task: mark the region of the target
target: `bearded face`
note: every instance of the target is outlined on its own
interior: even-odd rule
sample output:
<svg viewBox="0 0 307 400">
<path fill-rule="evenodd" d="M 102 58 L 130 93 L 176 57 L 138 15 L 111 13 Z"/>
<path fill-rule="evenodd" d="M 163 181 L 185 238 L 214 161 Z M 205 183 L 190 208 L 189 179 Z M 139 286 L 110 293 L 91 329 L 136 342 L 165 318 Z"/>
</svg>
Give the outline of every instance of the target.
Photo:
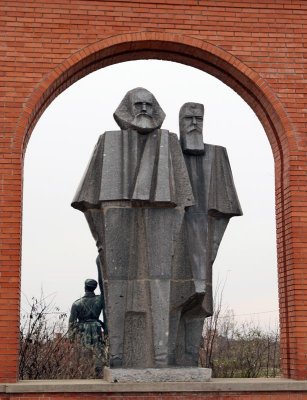
<svg viewBox="0 0 307 400">
<path fill-rule="evenodd" d="M 138 131 L 149 132 L 155 129 L 153 117 L 153 95 L 146 91 L 138 91 L 132 95 L 132 108 L 134 116 L 133 120 L 131 122 L 131 126 Z"/>
<path fill-rule="evenodd" d="M 204 105 L 197 103 L 185 103 L 181 108 L 179 116 L 180 135 L 180 139 L 182 147 L 183 152 L 196 155 L 204 153 L 203 134 L 202 135 L 203 127 Z"/>
<path fill-rule="evenodd" d="M 148 90 L 141 88 L 137 88 L 128 92 L 115 112 L 114 117 L 121 129 L 134 129 L 141 133 L 148 133 L 156 129 L 160 128 L 165 117 L 165 114 L 152 94 Z"/>
</svg>

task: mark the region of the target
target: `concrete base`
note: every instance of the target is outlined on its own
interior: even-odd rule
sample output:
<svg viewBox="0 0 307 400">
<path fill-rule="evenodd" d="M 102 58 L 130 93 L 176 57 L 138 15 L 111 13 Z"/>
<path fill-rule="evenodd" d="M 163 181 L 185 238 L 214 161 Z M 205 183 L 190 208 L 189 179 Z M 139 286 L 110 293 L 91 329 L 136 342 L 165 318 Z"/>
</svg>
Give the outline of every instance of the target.
<svg viewBox="0 0 307 400">
<path fill-rule="evenodd" d="M 212 370 L 208 368 L 188 368 L 184 367 L 172 368 L 158 368 L 136 369 L 112 368 L 104 367 L 104 379 L 108 382 L 126 383 L 131 382 L 139 383 L 144 382 L 207 382 L 211 380 Z"/>
<path fill-rule="evenodd" d="M 34 393 L 36 396 L 31 396 L 32 399 L 41 400 L 40 394 L 46 394 L 46 398 L 54 399 L 50 395 L 55 392 L 58 400 L 59 393 L 73 393 L 73 400 L 85 399 L 81 396 L 86 393 L 87 399 L 97 400 L 97 393 L 101 393 L 99 398 L 109 400 L 110 398 L 110 393 L 126 396 L 131 399 L 131 393 L 142 393 L 144 397 L 148 395 L 151 400 L 163 400 L 164 395 L 168 400 L 171 393 L 182 393 L 182 400 L 185 395 L 187 400 L 192 397 L 192 393 L 203 393 L 199 398 L 212 398 L 224 393 L 228 399 L 238 400 L 242 396 L 246 399 L 246 393 L 250 396 L 250 400 L 266 400 L 270 397 L 271 400 L 279 400 L 283 398 L 294 400 L 300 400 L 307 399 L 307 381 L 298 381 L 280 378 L 213 378 L 208 382 L 149 382 L 137 383 L 133 382 L 116 384 L 99 379 L 93 380 L 26 380 L 15 383 L 0 384 L 0 398 L 10 399 L 10 394 L 13 394 L 12 399 L 16 399 L 16 394 Z M 262 397 L 263 392 L 267 393 Z M 91 393 L 94 397 L 89 397 Z M 140 399 L 136 395 L 135 399 Z M 1 395 L 5 392 L 5 396 Z"/>
</svg>

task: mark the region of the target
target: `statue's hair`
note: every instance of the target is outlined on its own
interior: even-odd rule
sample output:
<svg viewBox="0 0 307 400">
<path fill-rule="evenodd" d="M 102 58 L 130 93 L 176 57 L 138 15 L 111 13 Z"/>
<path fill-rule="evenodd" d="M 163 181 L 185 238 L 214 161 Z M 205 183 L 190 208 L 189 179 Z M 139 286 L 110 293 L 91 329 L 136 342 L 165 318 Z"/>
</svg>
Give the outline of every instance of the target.
<svg viewBox="0 0 307 400">
<path fill-rule="evenodd" d="M 200 108 L 203 114 L 204 114 L 204 105 L 200 103 L 190 102 L 185 102 L 180 109 L 179 114 L 179 120 L 183 118 L 184 116 L 186 111 L 189 110 L 193 109 Z"/>
</svg>

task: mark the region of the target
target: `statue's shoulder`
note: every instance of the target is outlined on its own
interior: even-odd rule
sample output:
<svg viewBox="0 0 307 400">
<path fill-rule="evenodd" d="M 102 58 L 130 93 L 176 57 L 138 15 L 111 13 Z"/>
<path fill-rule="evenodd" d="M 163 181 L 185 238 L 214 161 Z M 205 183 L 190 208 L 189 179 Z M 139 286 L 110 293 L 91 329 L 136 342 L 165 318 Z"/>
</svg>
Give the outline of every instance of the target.
<svg viewBox="0 0 307 400">
<path fill-rule="evenodd" d="M 120 138 L 122 132 L 120 131 L 105 131 L 105 132 L 101 134 L 98 138 L 94 151 L 99 152 L 103 149 L 105 145 L 108 147 L 113 144 L 114 140 L 116 142 L 121 139 Z"/>
<path fill-rule="evenodd" d="M 107 146 L 107 147 L 115 145 L 117 146 L 120 140 L 121 142 L 123 134 L 123 133 L 127 131 L 116 130 L 113 131 L 105 131 L 99 138 L 97 144 L 98 148 L 100 146 Z"/>
<path fill-rule="evenodd" d="M 82 301 L 82 297 L 78 299 L 73 302 L 72 306 L 75 307 L 73 306 L 78 307 L 80 305 Z"/>
<path fill-rule="evenodd" d="M 100 138 L 107 135 L 117 135 L 122 133 L 124 131 L 118 130 L 114 130 L 110 131 L 105 131 L 101 136 L 100 134 Z"/>
<path fill-rule="evenodd" d="M 217 150 L 221 150 L 220 149 L 224 151 L 225 150 L 227 149 L 225 147 L 220 145 L 216 145 L 204 143 L 205 148 Z"/>
<path fill-rule="evenodd" d="M 123 132 L 119 130 L 113 131 L 113 130 L 111 131 L 106 131 L 101 134 L 98 139 L 98 142 L 104 140 L 105 137 L 108 136 L 114 136 L 119 135 Z"/>
<path fill-rule="evenodd" d="M 206 153 L 208 154 L 210 152 L 211 152 L 215 154 L 227 154 L 227 151 L 225 147 L 218 145 L 216 145 L 204 143 L 205 154 Z"/>
<path fill-rule="evenodd" d="M 180 150 L 181 153 L 181 149 L 179 138 L 177 134 L 172 132 L 167 131 L 168 133 L 169 140 L 170 146 L 173 149 L 177 149 L 174 151 L 176 151 Z"/>
<path fill-rule="evenodd" d="M 172 132 L 168 131 L 167 131 L 169 135 L 172 140 L 179 141 L 178 135 Z"/>
<path fill-rule="evenodd" d="M 101 303 L 103 302 L 103 298 L 102 294 L 98 295 L 95 295 L 95 302 L 100 304 Z"/>
</svg>

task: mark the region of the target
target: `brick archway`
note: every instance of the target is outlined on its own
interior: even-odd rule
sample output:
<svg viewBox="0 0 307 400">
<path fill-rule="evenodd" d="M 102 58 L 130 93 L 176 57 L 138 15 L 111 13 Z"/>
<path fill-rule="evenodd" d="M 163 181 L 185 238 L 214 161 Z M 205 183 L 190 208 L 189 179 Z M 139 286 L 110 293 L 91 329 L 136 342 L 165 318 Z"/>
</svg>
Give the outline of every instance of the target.
<svg viewBox="0 0 307 400">
<path fill-rule="evenodd" d="M 154 58 L 178 62 L 198 68 L 215 76 L 236 91 L 252 108 L 262 123 L 272 147 L 275 162 L 276 186 L 276 193 L 283 192 L 285 175 L 284 154 L 288 154 L 292 131 L 291 126 L 281 104 L 268 85 L 261 77 L 237 59 L 226 52 L 209 43 L 184 36 L 143 32 L 127 35 L 119 35 L 98 42 L 82 50 L 66 60 L 47 77 L 35 90 L 27 103 L 19 125 L 20 135 L 24 134 L 24 139 L 22 152 L 24 153 L 27 142 L 38 119 L 54 98 L 72 84 L 89 73 L 106 66 L 124 61 L 142 59 Z M 280 297 L 281 321 L 281 329 L 283 349 L 283 369 L 286 375 L 290 375 L 289 365 L 287 361 L 289 356 L 288 299 L 287 291 L 283 289 L 284 297 Z M 280 287 L 287 287 L 287 281 L 280 277 L 285 275 L 285 253 L 279 257 Z M 279 248 L 285 248 L 285 225 L 281 224 L 278 234 Z M 276 196 L 277 206 L 281 216 L 281 222 L 285 217 L 285 207 L 283 197 Z"/>
<path fill-rule="evenodd" d="M 291 176 L 291 154 L 297 154 L 299 143 L 291 120 L 285 110 L 283 105 L 266 80 L 229 52 L 206 41 L 186 36 L 169 33 L 153 32 L 146 31 L 112 36 L 82 48 L 53 69 L 34 85 L 31 95 L 24 98 L 23 109 L 20 113 L 15 131 L 9 146 L 12 154 L 16 156 L 16 162 L 12 169 L 15 183 L 19 188 L 19 192 L 13 196 L 17 204 L 21 205 L 22 171 L 22 159 L 31 133 L 38 119 L 54 98 L 74 82 L 91 72 L 103 67 L 123 61 L 152 58 L 178 62 L 198 68 L 213 75 L 235 90 L 252 108 L 260 120 L 270 141 L 275 161 L 278 254 L 279 287 L 281 334 L 283 376 L 295 378 L 307 378 L 304 360 L 307 344 L 299 341 L 302 331 L 306 337 L 306 328 L 300 320 L 300 315 L 294 305 L 299 303 L 299 293 L 295 289 L 295 268 L 293 244 L 295 243 L 295 226 L 292 226 L 291 217 L 295 211 L 290 192 Z M 10 318 L 11 324 L 10 329 L 0 324 L 0 338 L 9 342 L 8 351 L 0 348 L 0 378 L 2 382 L 15 380 L 17 368 L 19 294 L 18 289 L 16 294 L 11 295 Z M 9 274 L 0 276 L 5 293 L 0 300 L 0 310 L 8 310 L 5 295 L 10 293 L 11 288 L 20 288 L 20 243 L 21 215 L 19 207 L 14 220 L 16 238 L 11 254 L 0 248 L 0 255 L 13 254 L 12 262 L 7 263 L 11 266 Z M 11 279 L 12 285 L 6 284 L 7 278 Z M 2 256 L 2 260 L 11 261 Z M 15 212 L 12 208 L 8 212 Z"/>
<path fill-rule="evenodd" d="M 281 102 L 264 79 L 240 60 L 224 50 L 210 43 L 187 36 L 152 32 L 138 32 L 130 34 L 117 35 L 100 41 L 83 48 L 54 69 L 46 78 L 39 83 L 27 101 L 25 108 L 20 118 L 18 126 L 18 136 L 24 136 L 24 149 L 38 119 L 54 98 L 73 83 L 90 73 L 104 67 L 121 62 L 142 59 L 159 59 L 177 62 L 200 69 L 218 78 L 238 93 L 252 108 L 260 120 L 266 132 L 271 145 L 275 161 L 278 157 L 276 147 L 280 147 L 280 152 L 285 152 L 291 140 L 293 129 Z"/>
</svg>

